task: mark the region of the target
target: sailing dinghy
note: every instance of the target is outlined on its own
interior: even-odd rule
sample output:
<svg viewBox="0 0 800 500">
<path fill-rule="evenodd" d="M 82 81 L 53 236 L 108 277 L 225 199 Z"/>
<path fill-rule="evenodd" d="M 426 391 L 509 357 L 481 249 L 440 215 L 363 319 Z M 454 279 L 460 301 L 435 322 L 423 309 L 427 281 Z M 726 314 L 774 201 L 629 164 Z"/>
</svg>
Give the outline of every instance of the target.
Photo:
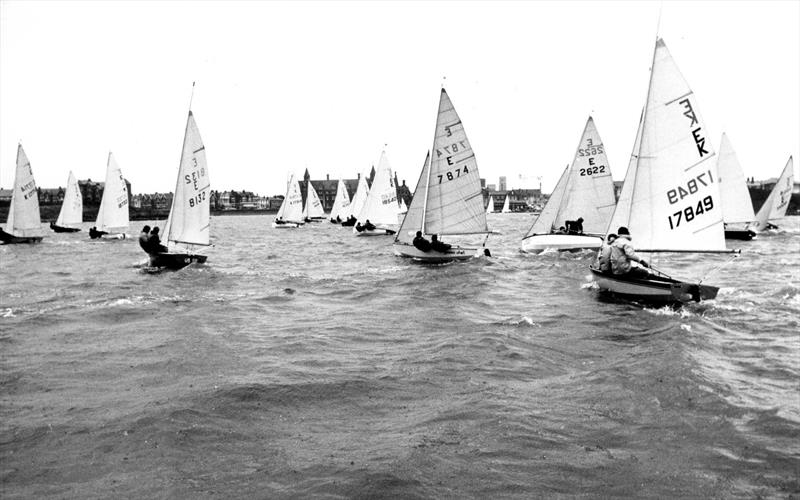
<svg viewBox="0 0 800 500">
<path fill-rule="evenodd" d="M 445 236 L 468 235 L 486 235 L 483 246 L 489 234 L 479 174 L 475 155 L 467 138 L 463 124 L 444 88 L 441 89 L 432 153 L 428 154 L 407 213 L 397 234 L 393 247 L 395 255 L 429 263 L 438 263 L 456 260 L 466 260 L 481 254 L 489 255 L 488 249 L 472 248 L 454 245 L 445 252 L 433 250 L 423 251 L 412 244 L 418 230 L 425 238 L 434 235 Z"/>
<path fill-rule="evenodd" d="M 375 236 L 395 234 L 399 208 L 397 197 L 397 190 L 393 180 L 391 167 L 384 150 L 381 155 L 372 185 L 362 208 L 357 217 L 357 221 L 353 229 L 355 236 Z M 368 220 L 374 227 L 368 230 L 365 226 Z"/>
<path fill-rule="evenodd" d="M 523 252 L 538 253 L 548 249 L 563 251 L 577 251 L 585 249 L 597 249 L 602 245 L 604 235 L 616 203 L 613 182 L 603 144 L 592 118 L 589 116 L 571 166 L 564 171 L 547 203 L 523 239 L 521 246 Z M 559 229 L 567 226 L 567 221 L 575 221 L 582 218 L 583 233 L 569 232 Z"/>
<path fill-rule="evenodd" d="M 204 145 L 191 110 L 188 115 L 175 192 L 167 222 L 163 231 L 167 244 L 167 252 L 150 253 L 150 266 L 178 270 L 192 263 L 205 263 L 208 256 L 195 253 L 197 247 L 210 247 L 210 181 Z"/>
<path fill-rule="evenodd" d="M 302 216 L 304 222 L 319 222 L 325 218 L 324 210 L 320 199 L 310 180 L 307 183 L 307 191 L 306 202 L 304 207 Z"/>
<path fill-rule="evenodd" d="M 102 198 L 95 226 L 89 230 L 90 238 L 95 239 L 103 238 L 108 239 L 126 239 L 125 231 L 129 228 L 129 219 L 128 190 L 121 170 L 110 151 L 107 162 L 106 176 Z"/>
<path fill-rule="evenodd" d="M 365 176 L 360 175 L 356 191 L 351 201 L 347 210 L 344 210 L 348 217 L 340 224 L 343 226 L 353 226 L 356 224 L 357 218 L 363 208 L 369 193 L 369 188 Z"/>
<path fill-rule="evenodd" d="M 769 221 L 781 218 L 785 216 L 792 195 L 793 183 L 793 158 L 790 156 L 781 175 L 774 186 L 766 200 L 756 215 L 756 220 L 752 225 L 757 231 L 761 231 L 771 229 L 779 229 L 776 225 L 771 224 Z"/>
<path fill-rule="evenodd" d="M 725 246 L 718 174 L 712 148 L 694 95 L 675 64 L 663 40 L 659 38 L 656 42 L 646 103 L 639 126 L 633 152 L 620 197 L 606 233 L 616 233 L 618 227 L 628 227 L 638 252 L 731 253 Z M 591 271 L 600 290 L 622 298 L 659 303 L 682 303 L 716 298 L 718 287 L 675 279 L 660 272 L 643 279 L 603 272 L 592 266 Z"/>
<path fill-rule="evenodd" d="M 58 218 L 55 222 L 51 222 L 50 226 L 53 231 L 57 233 L 64 233 L 81 231 L 80 225 L 83 221 L 83 208 L 82 197 L 77 180 L 72 171 L 70 171 L 62 205 Z"/>
<path fill-rule="evenodd" d="M 341 216 L 345 214 L 350 203 L 350 198 L 344 181 L 340 178 L 338 182 L 336 196 L 330 214 L 330 222 L 338 224 L 341 223 Z"/>
<path fill-rule="evenodd" d="M 510 204 L 510 194 L 507 194 L 502 208 L 500 213 L 511 213 Z"/>
<path fill-rule="evenodd" d="M 750 240 L 756 237 L 756 232 L 748 227 L 756 219 L 745 177 L 736 155 L 725 133 L 722 133 L 717 165 L 719 176 L 721 205 L 723 217 L 725 239 Z"/>
<path fill-rule="evenodd" d="M 488 195 L 488 203 L 486 209 L 486 214 L 495 213 L 494 204 L 494 199 L 492 195 Z"/>
<path fill-rule="evenodd" d="M 16 168 L 11 202 L 8 214 L 5 230 L 0 229 L 0 241 L 5 244 L 37 243 L 42 241 L 43 237 L 39 209 L 38 194 L 30 163 L 20 143 L 18 146 Z"/>
<path fill-rule="evenodd" d="M 281 229 L 298 228 L 304 224 L 303 219 L 303 213 L 302 194 L 300 189 L 299 182 L 295 176 L 291 173 L 287 186 L 285 197 L 272 224 L 272 228 Z"/>
</svg>

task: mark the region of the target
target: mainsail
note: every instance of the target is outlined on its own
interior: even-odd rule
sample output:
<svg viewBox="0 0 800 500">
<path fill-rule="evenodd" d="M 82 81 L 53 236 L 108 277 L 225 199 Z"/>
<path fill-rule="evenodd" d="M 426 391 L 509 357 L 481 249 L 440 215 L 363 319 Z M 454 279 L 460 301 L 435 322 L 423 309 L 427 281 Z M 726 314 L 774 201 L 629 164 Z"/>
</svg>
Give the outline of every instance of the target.
<svg viewBox="0 0 800 500">
<path fill-rule="evenodd" d="M 176 187 L 168 220 L 164 230 L 170 252 L 190 252 L 193 245 L 208 246 L 210 242 L 209 232 L 210 224 L 210 181 L 204 145 L 194 118 L 193 113 L 189 110 Z"/>
<path fill-rule="evenodd" d="M 18 237 L 28 237 L 41 236 L 43 232 L 41 225 L 38 197 L 38 192 L 34 179 L 30 163 L 20 143 L 18 149 L 13 191 L 6 226 L 6 232 Z"/>
<path fill-rule="evenodd" d="M 790 156 L 780 176 L 767 199 L 757 213 L 754 225 L 757 230 L 762 230 L 766 228 L 768 220 L 781 218 L 785 216 L 792 193 L 793 185 L 793 158 Z"/>
<path fill-rule="evenodd" d="M 111 152 L 109 152 L 107 163 L 106 175 L 104 189 L 96 222 L 96 226 L 99 231 L 123 231 L 129 227 L 129 220 L 128 189 L 120 168 L 116 162 Z"/>
<path fill-rule="evenodd" d="M 488 203 L 486 208 L 486 212 L 487 214 L 495 212 L 494 207 L 494 200 L 492 195 L 488 195 Z"/>
<path fill-rule="evenodd" d="M 369 219 L 371 223 L 379 226 L 396 225 L 398 212 L 397 191 L 393 178 L 391 167 L 384 150 L 381 155 L 372 185 L 362 208 L 357 216 L 357 221 L 362 224 Z"/>
<path fill-rule="evenodd" d="M 360 176 L 357 187 L 356 192 L 353 197 L 347 211 L 349 216 L 357 217 L 363 208 L 365 202 L 366 202 L 369 191 L 369 187 L 364 176 Z"/>
<path fill-rule="evenodd" d="M 747 223 L 755 220 L 755 215 L 745 177 L 737 157 L 725 133 L 723 132 L 721 140 L 717 163 L 720 187 L 720 197 L 724 223 Z"/>
<path fill-rule="evenodd" d="M 300 223 L 303 219 L 303 213 L 302 195 L 298 181 L 292 173 L 287 184 L 287 190 L 283 201 L 277 214 L 277 218 L 281 218 L 286 222 L 291 222 Z"/>
<path fill-rule="evenodd" d="M 345 215 L 347 207 L 350 205 L 350 198 L 344 181 L 340 178 L 338 183 L 336 196 L 330 214 L 330 218 L 334 220 L 338 217 Z"/>
<path fill-rule="evenodd" d="M 637 249 L 654 250 L 678 250 L 693 251 L 702 250 L 725 251 L 725 246 L 718 173 L 715 162 L 710 161 L 715 155 L 704 123 L 700 116 L 695 97 L 673 60 L 662 39 L 656 42 L 646 105 L 637 138 L 638 146 L 634 150 L 622 194 L 608 230 L 614 232 L 617 225 L 627 225 L 636 242 Z"/>
<path fill-rule="evenodd" d="M 501 210 L 501 213 L 509 213 L 511 212 L 510 205 L 510 194 L 507 194 L 505 198 L 503 206 Z"/>
<path fill-rule="evenodd" d="M 569 177 L 569 166 L 567 166 L 563 172 L 542 211 L 532 225 L 525 237 L 540 234 L 549 234 L 551 233 L 560 208 L 564 199 Z"/>
<path fill-rule="evenodd" d="M 83 222 L 83 208 L 82 197 L 77 180 L 72 171 L 70 171 L 62 205 L 59 215 L 56 221 L 56 225 L 64 227 L 68 227 L 78 225 Z"/>
<path fill-rule="evenodd" d="M 307 183 L 307 193 L 306 202 L 303 211 L 303 219 L 324 218 L 324 211 L 322 204 L 318 195 L 310 180 Z"/>
</svg>

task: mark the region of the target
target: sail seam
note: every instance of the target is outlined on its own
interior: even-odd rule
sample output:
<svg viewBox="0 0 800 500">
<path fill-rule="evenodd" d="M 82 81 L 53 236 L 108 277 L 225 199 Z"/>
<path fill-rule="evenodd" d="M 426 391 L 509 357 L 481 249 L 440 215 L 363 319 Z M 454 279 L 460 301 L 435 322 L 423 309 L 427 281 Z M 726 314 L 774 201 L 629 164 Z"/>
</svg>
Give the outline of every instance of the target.
<svg viewBox="0 0 800 500">
<path fill-rule="evenodd" d="M 704 158 L 684 170 L 684 172 L 687 172 L 704 162 L 709 159 L 715 156 L 716 154 L 717 153 L 712 153 L 711 155 Z"/>
<path fill-rule="evenodd" d="M 694 93 L 690 90 L 689 92 L 678 97 L 672 100 L 665 103 L 664 105 L 666 106 L 671 104 L 675 102 L 688 96 L 693 94 Z"/>
</svg>

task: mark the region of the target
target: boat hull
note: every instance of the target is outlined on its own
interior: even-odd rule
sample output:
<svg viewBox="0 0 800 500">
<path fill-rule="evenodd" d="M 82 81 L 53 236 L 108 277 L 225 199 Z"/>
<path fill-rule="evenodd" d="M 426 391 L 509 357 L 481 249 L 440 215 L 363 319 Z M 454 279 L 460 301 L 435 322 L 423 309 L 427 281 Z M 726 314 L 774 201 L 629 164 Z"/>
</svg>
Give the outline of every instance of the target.
<svg viewBox="0 0 800 500">
<path fill-rule="evenodd" d="M 753 239 L 757 237 L 757 233 L 753 231 L 748 229 L 740 230 L 726 230 L 724 231 L 725 235 L 725 239 L 738 240 L 748 241 Z"/>
<path fill-rule="evenodd" d="M 1 229 L 0 230 L 0 241 L 3 244 L 32 244 L 41 242 L 43 238 L 42 236 L 22 237 L 18 236 L 8 233 Z"/>
<path fill-rule="evenodd" d="M 608 293 L 614 296 L 630 300 L 662 304 L 678 304 L 690 302 L 699 302 L 703 300 L 710 300 L 716 298 L 719 288 L 707 285 L 700 285 L 672 279 L 639 279 L 607 274 L 591 268 L 592 273 L 601 291 Z"/>
<path fill-rule="evenodd" d="M 543 234 L 541 235 L 534 235 L 527 238 L 523 239 L 521 246 L 522 252 L 537 254 L 549 249 L 561 251 L 570 251 L 575 252 L 583 250 L 596 250 L 602 245 L 603 241 L 602 237 L 573 234 Z"/>
<path fill-rule="evenodd" d="M 361 229 L 363 230 L 359 231 L 354 227 L 352 232 L 357 236 L 380 236 L 393 235 L 397 232 L 390 229 L 378 228 L 371 230 Z"/>
<path fill-rule="evenodd" d="M 272 227 L 276 229 L 293 229 L 298 228 L 302 226 L 302 224 L 298 223 L 289 222 L 280 224 L 273 222 Z"/>
<path fill-rule="evenodd" d="M 469 248 L 453 246 L 446 252 L 440 252 L 433 250 L 426 252 L 418 249 L 412 245 L 401 243 L 394 243 L 393 250 L 396 256 L 412 259 L 416 261 L 432 263 L 444 263 L 454 261 L 468 260 L 482 254 L 479 248 Z"/>
<path fill-rule="evenodd" d="M 202 264 L 206 262 L 208 256 L 194 254 L 178 253 L 157 253 L 155 254 L 148 254 L 150 259 L 150 266 L 155 267 L 164 268 L 172 270 L 179 270 L 193 263 L 198 263 Z"/>
<path fill-rule="evenodd" d="M 82 230 L 79 228 L 66 227 L 57 225 L 54 223 L 50 223 L 50 227 L 54 232 L 59 233 L 69 233 L 78 232 Z"/>
</svg>

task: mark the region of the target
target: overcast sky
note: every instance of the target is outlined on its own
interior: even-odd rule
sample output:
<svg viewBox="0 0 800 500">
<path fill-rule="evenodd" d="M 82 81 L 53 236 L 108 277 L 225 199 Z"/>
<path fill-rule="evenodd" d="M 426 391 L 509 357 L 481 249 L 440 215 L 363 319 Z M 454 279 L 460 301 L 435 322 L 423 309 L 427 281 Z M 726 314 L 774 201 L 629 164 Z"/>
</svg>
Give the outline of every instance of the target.
<svg viewBox="0 0 800 500">
<path fill-rule="evenodd" d="M 746 174 L 760 179 L 778 176 L 789 155 L 798 157 L 800 137 L 800 1 L 762 2 L 441 2 L 173 2 L 58 2 L 0 0 L 0 187 L 12 185 L 17 142 L 22 141 L 39 187 L 64 186 L 70 169 L 81 179 L 104 180 L 107 152 L 112 150 L 134 193 L 174 190 L 192 82 L 197 81 L 192 108 L 205 144 L 213 190 L 245 189 L 268 195 L 283 193 L 287 173 L 309 171 L 313 178 L 352 178 L 376 164 L 385 143 L 390 164 L 413 187 L 432 141 L 440 89 L 443 82 L 465 126 L 482 177 L 496 184 L 498 176 L 507 175 L 511 187 L 538 187 L 539 179 L 549 193 L 565 165 L 571 162 L 587 118 L 591 114 L 604 141 L 614 179 L 623 179 L 646 93 L 656 33 L 662 37 L 694 93 L 715 150 L 722 132 L 727 132 Z"/>
</svg>

